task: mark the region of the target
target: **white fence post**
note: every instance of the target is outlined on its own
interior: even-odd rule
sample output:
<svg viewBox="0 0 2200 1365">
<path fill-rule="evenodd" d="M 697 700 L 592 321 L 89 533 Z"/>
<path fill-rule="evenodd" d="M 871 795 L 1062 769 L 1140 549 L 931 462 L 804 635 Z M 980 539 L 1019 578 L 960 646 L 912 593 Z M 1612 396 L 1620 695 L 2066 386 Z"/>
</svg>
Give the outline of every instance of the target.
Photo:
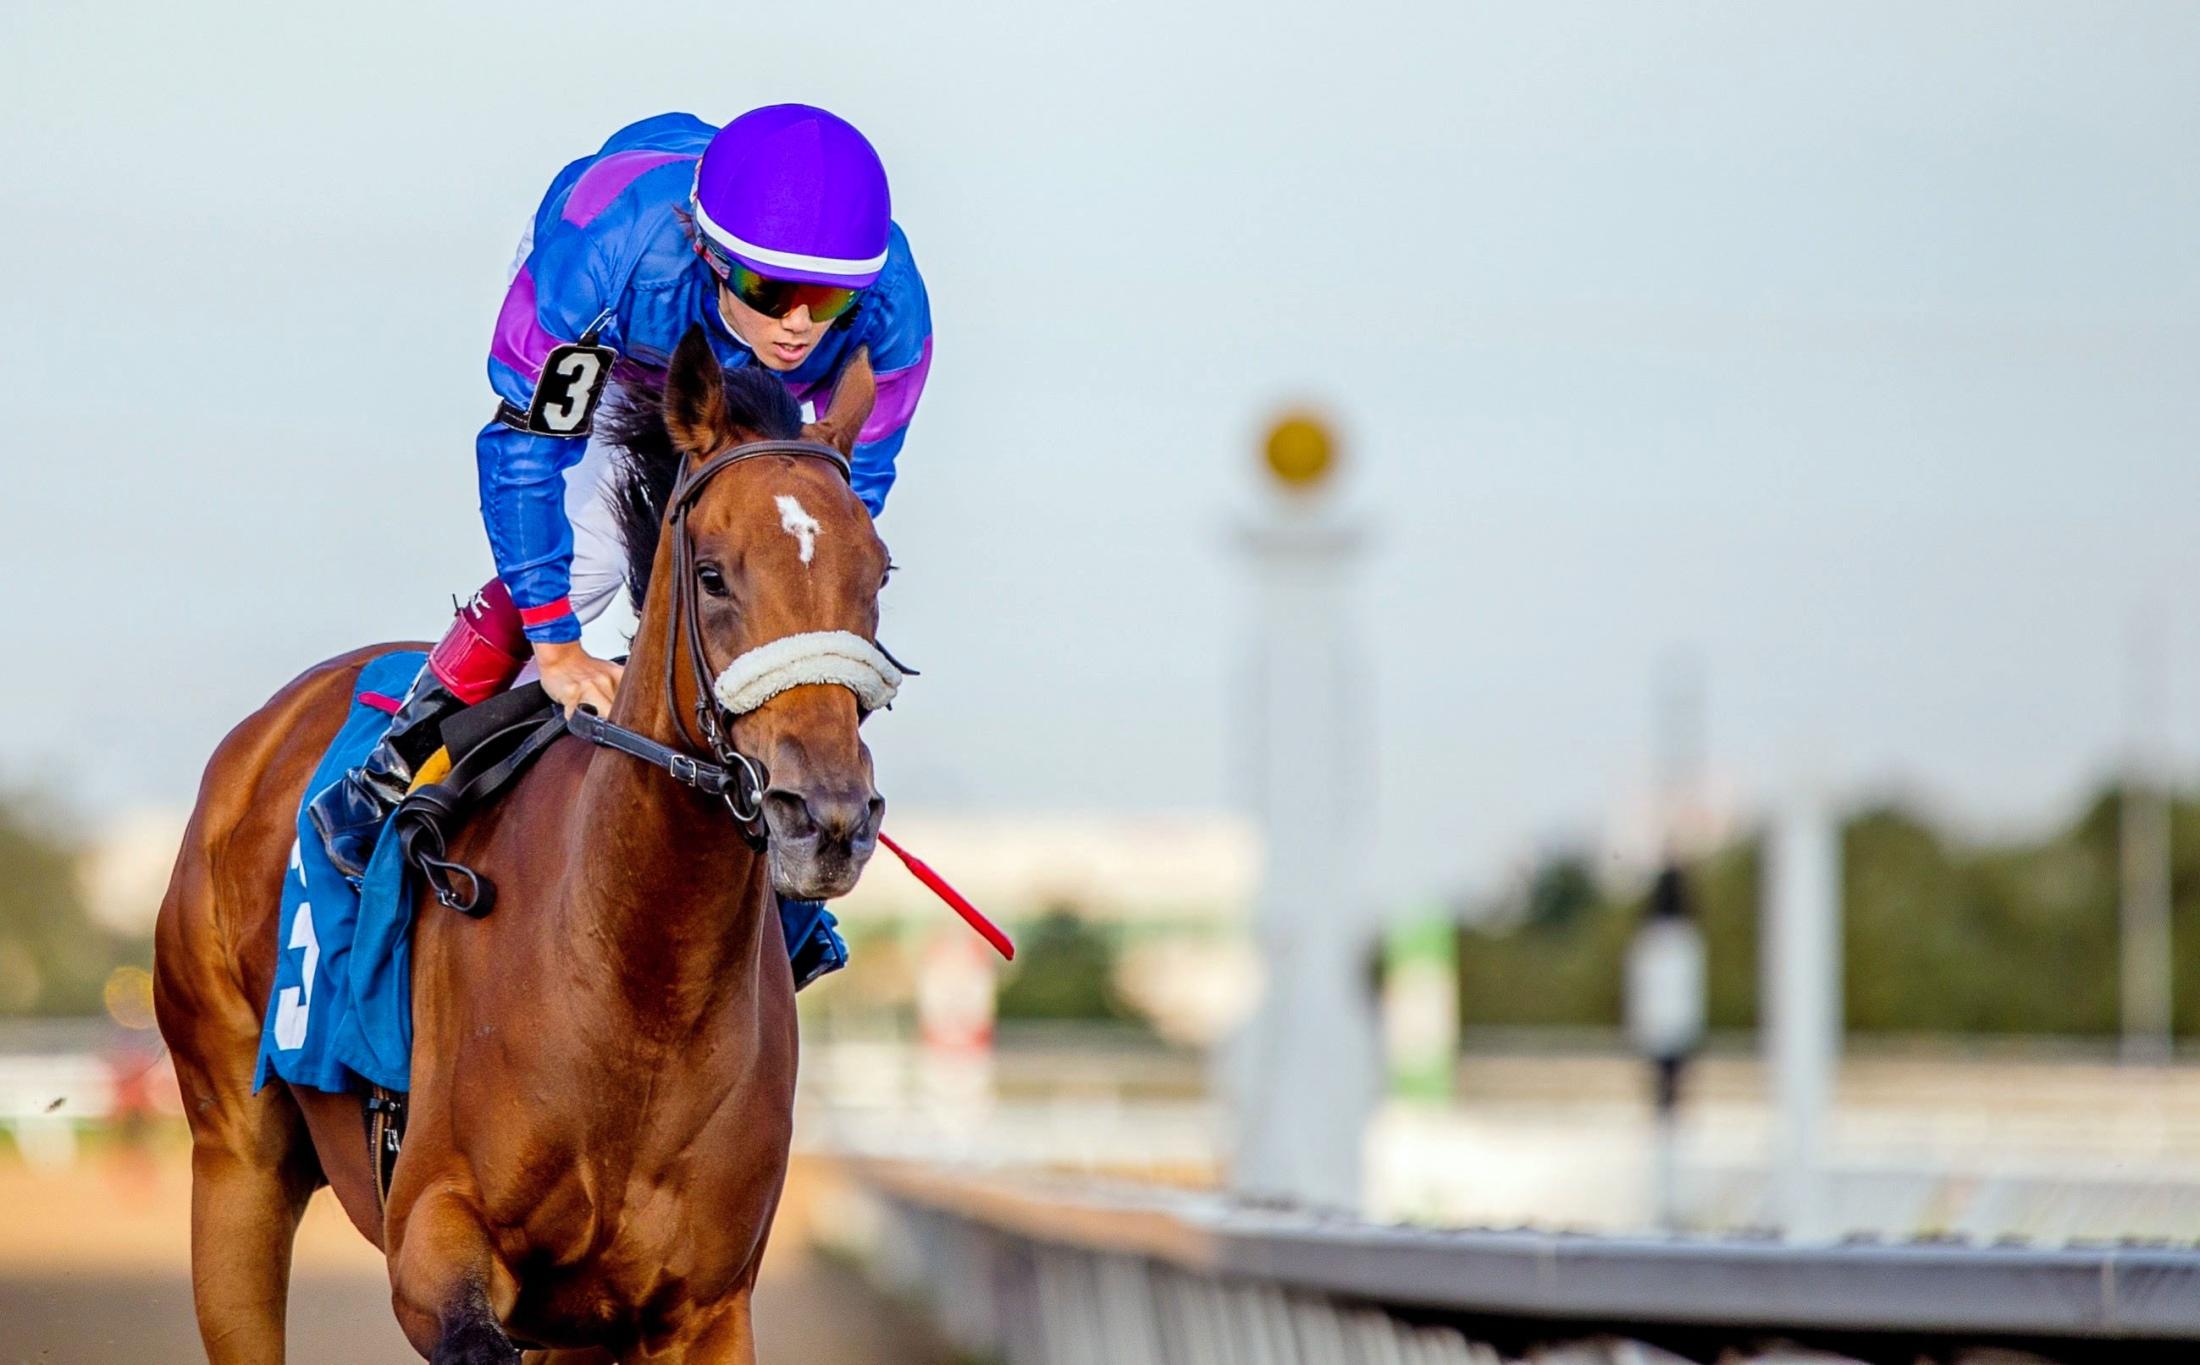
<svg viewBox="0 0 2200 1365">
<path fill-rule="evenodd" d="M 1837 818 L 1820 792 L 1806 788 L 1791 795 L 1778 815 L 1767 849 L 1769 864 L 1764 874 L 1759 1012 L 1768 1085 L 1774 1103 L 1772 1213 L 1791 1241 L 1823 1241 L 1833 1237 L 1832 1212 L 1825 1198 L 1824 1144 L 1840 1049 L 1842 1020 L 1841 865 L 1840 831 Z"/>
</svg>

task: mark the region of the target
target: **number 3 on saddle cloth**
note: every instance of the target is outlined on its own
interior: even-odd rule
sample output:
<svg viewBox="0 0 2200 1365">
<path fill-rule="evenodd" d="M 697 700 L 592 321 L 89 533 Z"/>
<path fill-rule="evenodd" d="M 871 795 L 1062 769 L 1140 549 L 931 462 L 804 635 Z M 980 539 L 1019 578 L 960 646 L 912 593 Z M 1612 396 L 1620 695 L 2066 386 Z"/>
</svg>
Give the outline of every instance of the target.
<svg viewBox="0 0 2200 1365">
<path fill-rule="evenodd" d="M 334 1093 L 357 1093 L 376 1085 L 399 1093 L 408 1090 L 411 1031 L 410 957 L 413 890 L 397 839 L 381 839 L 358 889 L 330 862 L 301 808 L 284 882 L 277 932 L 277 963 L 254 1082 L 255 1092 L 274 1075 L 293 1084 Z M 362 668 L 347 717 L 306 786 L 307 798 L 341 777 L 376 745 L 425 660 L 424 653 L 408 651 L 381 656 Z"/>
<path fill-rule="evenodd" d="M 355 1093 L 377 1087 L 396 1092 L 408 1091 L 411 1036 L 410 952 L 415 880 L 408 873 L 401 838 L 381 838 L 357 888 L 329 860 L 301 804 L 277 922 L 277 964 L 253 1083 L 256 1092 L 272 1077 L 326 1092 Z M 307 800 L 361 762 L 382 736 L 426 657 L 418 651 L 402 651 L 378 657 L 361 669 L 348 715 L 306 786 Z M 798 987 L 846 963 L 846 951 L 822 902 L 785 902 L 779 906 Z"/>
</svg>

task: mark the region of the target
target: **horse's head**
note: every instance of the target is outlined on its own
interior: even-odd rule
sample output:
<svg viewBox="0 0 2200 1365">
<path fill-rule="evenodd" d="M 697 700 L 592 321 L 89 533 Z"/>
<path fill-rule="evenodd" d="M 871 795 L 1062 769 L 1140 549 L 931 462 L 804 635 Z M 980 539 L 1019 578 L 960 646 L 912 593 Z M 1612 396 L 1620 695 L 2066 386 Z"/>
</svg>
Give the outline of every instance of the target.
<svg viewBox="0 0 2200 1365">
<path fill-rule="evenodd" d="M 686 543 L 661 545 L 652 573 L 680 576 L 650 593 L 671 611 L 668 663 L 680 675 L 710 680 L 716 719 L 739 752 L 761 762 L 768 777 L 762 804 L 773 886 L 784 897 L 825 899 L 851 890 L 875 845 L 885 802 L 874 789 L 871 756 L 857 729 L 868 708 L 889 699 L 900 674 L 875 648 L 879 593 L 889 570 L 887 551 L 840 465 L 821 455 L 765 453 L 710 467 L 745 443 L 800 438 L 848 455 L 875 400 L 874 374 L 864 354 L 847 366 L 825 416 L 802 428 L 778 380 L 722 371 L 700 329 L 689 332 L 672 357 L 663 402 L 665 430 L 684 465 L 665 524 L 668 542 L 683 533 Z M 692 709 L 699 681 L 679 692 L 679 706 Z M 769 396 L 741 392 L 768 381 Z"/>
</svg>

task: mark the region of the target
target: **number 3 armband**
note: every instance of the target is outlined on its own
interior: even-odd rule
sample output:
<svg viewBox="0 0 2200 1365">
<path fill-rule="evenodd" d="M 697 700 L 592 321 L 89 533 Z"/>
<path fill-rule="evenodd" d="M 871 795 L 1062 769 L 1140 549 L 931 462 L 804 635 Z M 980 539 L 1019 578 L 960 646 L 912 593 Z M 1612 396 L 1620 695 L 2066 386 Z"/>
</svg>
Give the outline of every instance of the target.
<svg viewBox="0 0 2200 1365">
<path fill-rule="evenodd" d="M 523 409 L 508 401 L 500 402 L 496 417 L 506 425 L 529 433 L 557 437 L 585 436 L 591 432 L 594 412 L 610 377 L 616 354 L 612 349 L 594 343 L 594 330 L 577 342 L 560 345 L 548 355 L 528 406 Z"/>
</svg>

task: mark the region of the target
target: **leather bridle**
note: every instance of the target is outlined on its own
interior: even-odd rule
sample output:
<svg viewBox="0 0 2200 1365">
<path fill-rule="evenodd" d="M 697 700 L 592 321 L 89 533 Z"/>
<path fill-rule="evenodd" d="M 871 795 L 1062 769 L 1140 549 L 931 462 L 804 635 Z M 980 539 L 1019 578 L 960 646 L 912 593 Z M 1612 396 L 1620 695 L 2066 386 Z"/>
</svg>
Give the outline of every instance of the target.
<svg viewBox="0 0 2200 1365">
<path fill-rule="evenodd" d="M 761 814 L 770 774 L 762 762 L 738 751 L 712 687 L 714 677 L 702 629 L 696 586 L 696 548 L 687 527 L 687 516 L 713 478 L 733 466 L 770 455 L 822 460 L 852 485 L 852 470 L 848 458 L 835 447 L 809 440 L 762 440 L 737 445 L 683 472 L 667 500 L 665 532 L 674 539 L 669 605 L 673 626 L 684 640 L 690 679 L 695 691 L 693 728 L 678 702 L 678 650 L 667 649 L 662 684 L 666 707 L 676 726 L 679 744 L 705 748 L 715 762 L 697 758 L 584 711 L 576 714 L 567 727 L 576 735 L 654 764 L 684 783 L 721 796 L 751 846 L 761 850 L 769 841 Z"/>
</svg>

